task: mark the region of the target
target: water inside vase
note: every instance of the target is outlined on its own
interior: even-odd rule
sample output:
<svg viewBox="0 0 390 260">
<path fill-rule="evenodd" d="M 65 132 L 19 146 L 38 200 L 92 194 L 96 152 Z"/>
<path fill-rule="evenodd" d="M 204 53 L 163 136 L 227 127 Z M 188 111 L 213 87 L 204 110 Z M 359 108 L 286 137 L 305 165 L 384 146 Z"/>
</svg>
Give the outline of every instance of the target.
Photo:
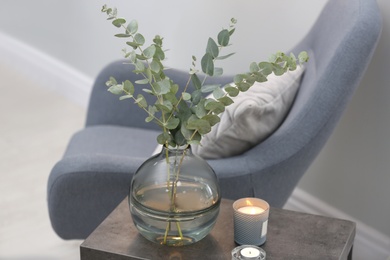
<svg viewBox="0 0 390 260">
<path fill-rule="evenodd" d="M 134 222 L 137 228 L 143 236 L 152 241 L 157 243 L 176 246 L 181 245 L 191 244 L 198 241 L 207 235 L 214 225 L 219 212 L 219 208 L 220 198 L 214 197 L 216 193 L 205 183 L 199 182 L 188 182 L 182 181 L 177 183 L 176 195 L 172 204 L 172 188 L 167 184 L 160 184 L 150 185 L 141 189 L 136 192 L 131 192 L 130 203 L 130 207 Z"/>
</svg>

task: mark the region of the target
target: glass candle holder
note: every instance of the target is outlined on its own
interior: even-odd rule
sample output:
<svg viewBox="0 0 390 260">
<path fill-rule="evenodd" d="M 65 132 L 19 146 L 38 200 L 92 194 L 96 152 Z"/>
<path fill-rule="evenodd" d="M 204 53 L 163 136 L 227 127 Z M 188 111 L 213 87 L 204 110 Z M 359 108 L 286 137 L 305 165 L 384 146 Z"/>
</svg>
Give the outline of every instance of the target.
<svg viewBox="0 0 390 260">
<path fill-rule="evenodd" d="M 234 248 L 231 253 L 232 257 L 232 260 L 265 260 L 266 258 L 266 253 L 262 248 L 250 245 L 245 245 Z"/>
<path fill-rule="evenodd" d="M 261 245 L 265 243 L 266 239 L 268 222 L 269 212 L 269 204 L 265 201 L 261 199 L 255 198 L 243 198 L 238 200 L 233 203 L 234 217 L 234 239 L 237 244 L 242 245 Z"/>
</svg>

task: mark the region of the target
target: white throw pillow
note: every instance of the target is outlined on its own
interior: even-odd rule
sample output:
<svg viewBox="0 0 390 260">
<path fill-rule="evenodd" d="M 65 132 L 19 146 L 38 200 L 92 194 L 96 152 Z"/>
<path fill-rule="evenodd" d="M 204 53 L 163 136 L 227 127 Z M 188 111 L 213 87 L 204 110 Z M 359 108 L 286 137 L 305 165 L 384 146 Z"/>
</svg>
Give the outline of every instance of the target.
<svg viewBox="0 0 390 260">
<path fill-rule="evenodd" d="M 295 71 L 290 71 L 280 76 L 276 76 L 272 74 L 268 76 L 268 81 L 263 83 L 255 83 L 247 92 L 241 92 L 238 96 L 233 98 L 234 103 L 227 107 L 225 111 L 220 115 L 221 121 L 216 125 L 212 129 L 208 134 L 204 135 L 201 141 L 201 145 L 196 145 L 192 146 L 192 151 L 196 154 L 204 158 L 219 158 L 232 156 L 240 154 L 246 151 L 262 141 L 272 134 L 280 125 L 287 115 L 299 88 L 302 75 L 304 68 L 299 65 Z"/>
</svg>

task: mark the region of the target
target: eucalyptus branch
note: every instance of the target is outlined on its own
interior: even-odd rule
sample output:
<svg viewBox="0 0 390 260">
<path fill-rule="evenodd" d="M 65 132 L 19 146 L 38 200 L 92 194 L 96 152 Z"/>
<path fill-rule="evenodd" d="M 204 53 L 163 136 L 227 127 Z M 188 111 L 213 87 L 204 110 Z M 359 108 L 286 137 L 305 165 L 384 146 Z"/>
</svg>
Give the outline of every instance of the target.
<svg viewBox="0 0 390 260">
<path fill-rule="evenodd" d="M 272 55 L 269 62 L 252 62 L 247 73 L 238 74 L 232 79 L 233 83 L 225 86 L 207 84 L 208 77 L 219 76 L 223 75 L 223 69 L 215 67 L 215 61 L 227 59 L 235 53 L 221 55 L 222 50 L 230 45 L 230 39 L 235 30 L 236 20 L 232 18 L 228 29 L 222 29 L 218 34 L 215 41 L 211 36 L 207 41 L 206 51 L 200 62 L 204 78 L 200 81 L 196 67 L 196 57 L 192 57 L 192 67 L 189 72 L 189 78 L 183 90 L 179 93 L 179 87 L 166 76 L 164 72 L 165 68 L 162 62 L 165 58 L 165 54 L 162 48 L 162 38 L 157 35 L 150 46 L 144 49 L 145 39 L 138 31 L 138 23 L 134 20 L 127 24 L 125 18 L 118 18 L 116 10 L 103 5 L 102 12 L 106 13 L 114 26 L 124 29 L 124 33 L 114 35 L 120 38 L 131 38 L 125 43 L 134 49 L 130 52 L 125 51 L 125 55 L 135 67 L 134 73 L 142 75 L 144 79 L 135 81 L 138 86 L 148 84 L 151 88 L 145 88 L 141 91 L 156 97 L 155 104 L 148 104 L 142 93 L 133 98 L 134 90 L 134 85 L 128 81 L 118 85 L 115 80 L 110 79 L 107 83 L 110 92 L 121 95 L 121 100 L 130 98 L 148 114 L 145 121 L 149 122 L 153 121 L 162 127 L 162 133 L 156 138 L 159 144 L 175 146 L 180 146 L 186 144 L 200 143 L 202 136 L 210 132 L 212 127 L 220 121 L 218 115 L 234 102 L 232 98 L 249 89 L 256 82 L 267 82 L 267 76 L 273 73 L 278 76 L 282 75 L 290 70 L 295 70 L 297 65 L 307 61 L 308 57 L 306 52 L 299 53 L 298 60 L 293 54 L 287 55 L 281 52 Z M 194 87 L 193 93 L 187 93 L 190 81 Z M 213 93 L 213 99 L 203 97 L 208 93 Z M 161 114 L 159 118 L 155 113 Z M 138 55 L 135 50 L 140 51 Z"/>
</svg>

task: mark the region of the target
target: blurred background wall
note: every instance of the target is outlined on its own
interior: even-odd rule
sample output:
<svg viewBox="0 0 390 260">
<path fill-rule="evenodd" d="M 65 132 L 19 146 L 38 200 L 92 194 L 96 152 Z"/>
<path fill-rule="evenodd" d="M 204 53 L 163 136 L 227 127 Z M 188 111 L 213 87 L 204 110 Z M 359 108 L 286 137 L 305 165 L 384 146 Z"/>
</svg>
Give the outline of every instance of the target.
<svg viewBox="0 0 390 260">
<path fill-rule="evenodd" d="M 232 16 L 238 20 L 237 29 L 232 41 L 233 45 L 229 51 L 233 51 L 237 54 L 224 63 L 225 73 L 245 72 L 249 63 L 268 58 L 269 54 L 279 50 L 287 51 L 304 36 L 327 0 L 297 0 L 293 1 L 277 0 L 246 0 L 242 1 L 224 0 L 199 0 L 195 1 L 179 0 L 158 1 L 154 0 L 135 1 L 67 0 L 69 1 L 49 0 L 24 1 L 20 0 L 2 0 L 0 10 L 0 55 L 0 59 L 8 59 L 11 65 L 23 67 L 17 60 L 27 59 L 24 51 L 30 48 L 73 72 L 83 79 L 76 90 L 69 95 L 86 106 L 89 91 L 94 77 L 108 62 L 121 58 L 121 50 L 125 45 L 123 40 L 113 37 L 117 31 L 100 11 L 101 7 L 104 3 L 119 9 L 119 16 L 139 20 L 140 31 L 150 40 L 157 32 L 165 38 L 164 45 L 169 50 L 167 65 L 188 70 L 191 65 L 191 56 L 195 55 L 200 60 L 209 36 L 215 36 L 222 27 L 227 27 Z M 384 23 L 383 34 L 373 60 L 360 86 L 330 140 L 318 158 L 300 182 L 296 199 L 306 201 L 309 208 L 311 201 L 319 201 L 328 207 L 352 217 L 378 233 L 385 246 L 390 246 L 390 139 L 388 135 L 390 131 L 390 49 L 390 2 L 386 0 L 378 0 Z M 43 79 L 46 75 L 34 75 Z M 40 66 L 37 59 L 35 66 Z M 28 73 L 25 68 L 21 73 Z M 56 84 L 51 82 L 51 87 Z"/>
</svg>

